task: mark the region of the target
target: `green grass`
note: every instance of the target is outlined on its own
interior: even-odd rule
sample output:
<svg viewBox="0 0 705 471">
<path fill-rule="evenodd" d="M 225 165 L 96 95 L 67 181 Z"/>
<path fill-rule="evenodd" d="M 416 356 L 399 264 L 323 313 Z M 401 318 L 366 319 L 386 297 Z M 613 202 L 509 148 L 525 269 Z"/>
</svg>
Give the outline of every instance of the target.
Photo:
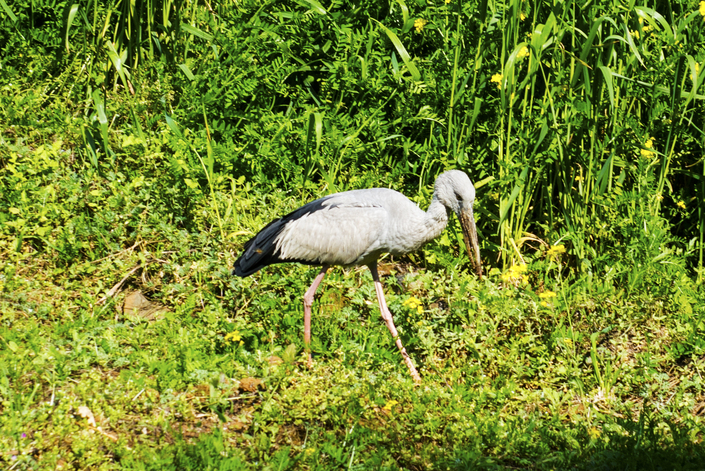
<svg viewBox="0 0 705 471">
<path fill-rule="evenodd" d="M 0 464 L 3 469 L 703 469 L 704 433 L 705 302 L 703 260 L 705 20 L 695 5 L 686 2 L 652 5 L 496 2 L 453 2 L 398 2 L 357 4 L 277 1 L 269 3 L 115 3 L 0 2 L 0 342 Z M 477 186 L 476 212 L 486 278 L 473 276 L 457 221 L 420 252 L 381 261 L 387 300 L 404 343 L 424 379 L 415 387 L 379 314 L 371 277 L 366 269 L 332 269 L 319 290 L 313 312 L 313 368 L 304 366 L 302 297 L 317 270 L 296 265 L 271 266 L 244 280 L 229 274 L 244 242 L 272 219 L 328 192 L 376 186 L 397 188 L 425 208 L 437 173 L 450 167 L 466 170 Z M 149 309 L 125 310 L 136 290 L 150 301 Z"/>
</svg>

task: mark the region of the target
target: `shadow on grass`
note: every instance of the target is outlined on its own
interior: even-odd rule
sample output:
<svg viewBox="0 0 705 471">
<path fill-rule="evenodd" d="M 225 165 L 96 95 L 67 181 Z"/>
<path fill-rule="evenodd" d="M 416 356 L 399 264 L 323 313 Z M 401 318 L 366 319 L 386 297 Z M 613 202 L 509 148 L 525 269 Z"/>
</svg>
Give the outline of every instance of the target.
<svg viewBox="0 0 705 471">
<path fill-rule="evenodd" d="M 454 458 L 443 463 L 445 468 L 457 470 L 510 469 L 524 469 L 614 471 L 705 470 L 705 444 L 694 438 L 691 429 L 668 421 L 662 418 L 654 419 L 643 414 L 639 420 L 619 419 L 612 424 L 611 431 L 601 433 L 599 438 L 590 438 L 591 432 L 583 429 L 577 433 L 570 445 L 564 440 L 548 438 L 533 450 L 542 449 L 544 455 L 529 452 L 525 454 L 519 453 L 515 456 L 508 454 L 501 457 L 493 457 L 483 456 L 475 451 L 456 449 Z"/>
<path fill-rule="evenodd" d="M 366 444 L 367 453 L 361 447 L 357 455 L 349 449 L 337 458 L 331 453 L 340 443 L 318 444 L 318 449 L 299 450 L 298 447 L 274 446 L 267 440 L 248 447 L 231 447 L 219 429 L 202 436 L 194 443 L 178 440 L 172 445 L 156 452 L 152 450 L 150 456 L 137 454 L 119 459 L 122 469 L 157 470 L 218 470 L 222 471 L 264 469 L 280 470 L 293 469 L 403 469 L 422 470 L 432 463 L 433 469 L 464 470 L 501 470 L 505 469 L 619 471 L 705 470 L 705 445 L 692 438 L 691 429 L 661 419 L 655 420 L 646 418 L 637 421 L 626 419 L 616 421 L 612 432 L 605 432 L 597 439 L 590 439 L 590 430 L 581 430 L 568 442 L 555 436 L 551 438 L 540 430 L 534 430 L 546 438 L 539 442 L 507 443 L 505 447 L 482 448 L 482 436 L 473 444 L 461 444 L 450 449 L 426 448 L 428 455 L 412 462 L 394 456 L 386 451 L 384 442 L 374 443 L 373 439 Z M 408 445 L 414 447 L 411 438 Z"/>
</svg>

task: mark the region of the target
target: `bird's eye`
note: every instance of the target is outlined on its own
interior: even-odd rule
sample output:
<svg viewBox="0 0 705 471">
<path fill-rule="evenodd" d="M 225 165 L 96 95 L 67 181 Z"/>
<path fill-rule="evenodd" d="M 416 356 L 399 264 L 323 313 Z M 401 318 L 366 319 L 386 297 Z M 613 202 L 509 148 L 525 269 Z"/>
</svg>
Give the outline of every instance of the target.
<svg viewBox="0 0 705 471">
<path fill-rule="evenodd" d="M 462 198 L 458 192 L 456 190 L 455 195 L 455 196 L 458 201 L 462 201 Z"/>
</svg>

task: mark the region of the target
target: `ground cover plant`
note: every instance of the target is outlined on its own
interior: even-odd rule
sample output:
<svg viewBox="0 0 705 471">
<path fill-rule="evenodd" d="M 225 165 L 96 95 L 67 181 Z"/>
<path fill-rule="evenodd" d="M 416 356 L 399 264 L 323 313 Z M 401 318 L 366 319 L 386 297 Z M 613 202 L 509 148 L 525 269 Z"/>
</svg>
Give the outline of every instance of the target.
<svg viewBox="0 0 705 471">
<path fill-rule="evenodd" d="M 705 157 L 705 2 L 501 2 L 415 1 L 319 3 L 315 0 L 254 2 L 0 1 L 0 463 L 8 469 L 702 469 L 705 462 L 704 429 L 705 306 L 703 285 Z M 486 278 L 474 277 L 457 221 L 418 254 L 381 260 L 388 301 L 404 343 L 424 379 L 415 387 L 379 315 L 367 269 L 334 269 L 327 275 L 313 310 L 313 368 L 304 362 L 301 296 L 317 271 L 296 265 L 274 266 L 246 279 L 231 277 L 230 267 L 247 239 L 272 219 L 329 192 L 377 186 L 399 189 L 425 208 L 437 173 L 454 167 L 467 171 L 477 186 L 476 214 Z"/>
</svg>

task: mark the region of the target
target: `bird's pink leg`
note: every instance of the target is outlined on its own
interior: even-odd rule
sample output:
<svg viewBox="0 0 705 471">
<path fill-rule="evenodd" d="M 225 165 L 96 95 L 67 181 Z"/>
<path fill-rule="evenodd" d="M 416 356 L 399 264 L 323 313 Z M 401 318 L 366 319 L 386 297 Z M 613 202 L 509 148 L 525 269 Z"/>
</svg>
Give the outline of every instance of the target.
<svg viewBox="0 0 705 471">
<path fill-rule="evenodd" d="M 304 295 L 304 337 L 305 349 L 308 354 L 308 366 L 312 366 L 312 357 L 310 349 L 311 333 L 311 309 L 314 299 L 315 292 L 325 275 L 329 267 L 328 265 L 323 265 L 319 273 L 310 287 Z"/>
<path fill-rule="evenodd" d="M 369 266 L 374 282 L 382 317 L 395 340 L 396 345 L 401 353 L 404 361 L 408 367 L 415 382 L 420 383 L 421 379 L 411 359 L 403 346 L 393 321 L 392 315 L 387 306 L 383 291 L 383 287 L 378 274 L 376 263 L 369 265 Z"/>
</svg>

